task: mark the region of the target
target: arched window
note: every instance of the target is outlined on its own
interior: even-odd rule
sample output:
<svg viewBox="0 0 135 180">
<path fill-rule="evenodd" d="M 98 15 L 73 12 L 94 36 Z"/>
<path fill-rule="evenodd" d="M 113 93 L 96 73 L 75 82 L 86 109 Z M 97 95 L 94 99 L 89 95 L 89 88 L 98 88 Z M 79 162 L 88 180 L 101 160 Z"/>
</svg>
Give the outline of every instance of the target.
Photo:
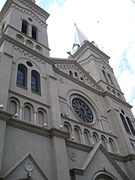
<svg viewBox="0 0 135 180">
<path fill-rule="evenodd" d="M 16 101 L 12 100 L 11 99 L 9 106 L 9 112 L 12 114 L 16 114 L 17 112 L 17 105 Z"/>
<path fill-rule="evenodd" d="M 109 141 L 111 152 L 116 152 L 116 149 L 115 144 L 113 140 L 114 139 L 109 138 Z"/>
<path fill-rule="evenodd" d="M 22 86 L 26 87 L 27 81 L 27 69 L 25 65 L 21 64 L 18 65 L 17 78 L 17 84 L 21 85 Z"/>
<path fill-rule="evenodd" d="M 77 142 L 81 142 L 81 140 L 79 128 L 75 127 L 74 130 L 75 139 Z"/>
<path fill-rule="evenodd" d="M 69 75 L 73 77 L 73 74 L 71 70 L 69 70 Z"/>
<path fill-rule="evenodd" d="M 120 115 L 121 119 L 126 131 L 128 132 L 126 133 L 130 133 L 130 130 L 127 124 L 125 117 L 120 113 Z"/>
<path fill-rule="evenodd" d="M 32 26 L 32 38 L 35 40 L 37 40 L 37 28 L 34 26 Z"/>
<path fill-rule="evenodd" d="M 45 125 L 44 124 L 45 119 L 44 114 L 40 109 L 38 112 L 38 116 L 37 120 L 38 120 L 37 124 L 41 126 Z"/>
<path fill-rule="evenodd" d="M 84 131 L 84 138 L 85 144 L 89 145 L 90 144 L 89 139 L 89 133 L 86 131 Z"/>
<path fill-rule="evenodd" d="M 24 108 L 24 120 L 29 121 L 27 122 L 31 122 L 31 120 L 32 114 L 31 115 L 32 111 L 31 113 L 31 108 L 30 107 L 26 105 Z"/>
<path fill-rule="evenodd" d="M 38 72 L 34 70 L 32 70 L 31 75 L 31 87 L 32 91 L 37 92 L 41 93 L 40 92 L 40 76 Z"/>
<path fill-rule="evenodd" d="M 106 140 L 107 139 L 103 136 L 101 136 L 101 143 L 104 147 L 105 148 L 107 149 Z"/>
<path fill-rule="evenodd" d="M 74 72 L 75 78 L 78 78 L 78 73 L 76 72 Z"/>
<path fill-rule="evenodd" d="M 27 21 L 23 20 L 22 22 L 22 26 L 21 31 L 22 32 L 25 34 L 27 34 L 28 26 L 28 25 Z"/>
<path fill-rule="evenodd" d="M 98 175 L 95 179 L 96 180 L 113 180 L 115 179 L 111 176 L 106 174 L 102 174 Z"/>
<path fill-rule="evenodd" d="M 98 135 L 96 134 L 98 133 L 93 133 L 93 138 L 94 144 L 98 143 L 99 139 Z"/>
<path fill-rule="evenodd" d="M 109 73 L 108 76 L 111 86 L 112 85 L 114 84 L 110 75 Z"/>
<path fill-rule="evenodd" d="M 135 134 L 135 130 L 131 121 L 128 117 L 126 117 L 128 124 L 132 133 Z"/>
<path fill-rule="evenodd" d="M 108 79 L 106 75 L 106 73 L 103 69 L 102 71 L 103 75 L 106 82 L 107 83 L 108 83 Z"/>
</svg>

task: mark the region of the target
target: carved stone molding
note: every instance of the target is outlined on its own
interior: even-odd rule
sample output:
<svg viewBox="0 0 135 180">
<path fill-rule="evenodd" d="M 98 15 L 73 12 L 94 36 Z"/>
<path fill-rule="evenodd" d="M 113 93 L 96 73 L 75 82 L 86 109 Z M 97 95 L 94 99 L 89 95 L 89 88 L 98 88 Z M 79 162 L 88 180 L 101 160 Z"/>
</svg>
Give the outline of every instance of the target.
<svg viewBox="0 0 135 180">
<path fill-rule="evenodd" d="M 15 51 L 18 51 L 23 54 L 24 57 L 33 58 L 33 60 L 40 62 L 43 64 L 45 63 L 45 61 L 35 56 L 29 52 L 24 50 L 25 49 L 23 49 L 19 47 L 14 45 L 13 48 Z"/>
</svg>

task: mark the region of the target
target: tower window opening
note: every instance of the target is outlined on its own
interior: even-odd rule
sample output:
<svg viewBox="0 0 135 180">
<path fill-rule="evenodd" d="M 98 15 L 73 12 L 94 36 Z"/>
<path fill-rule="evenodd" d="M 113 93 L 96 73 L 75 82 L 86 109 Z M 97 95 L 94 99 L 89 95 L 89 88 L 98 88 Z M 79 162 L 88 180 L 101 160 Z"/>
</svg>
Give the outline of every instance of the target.
<svg viewBox="0 0 135 180">
<path fill-rule="evenodd" d="M 107 83 L 108 83 L 108 79 L 106 75 L 106 73 L 103 69 L 102 71 L 103 75 L 106 82 Z"/>
<path fill-rule="evenodd" d="M 32 38 L 35 40 L 37 40 L 37 28 L 34 26 L 32 26 Z"/>
<path fill-rule="evenodd" d="M 21 31 L 22 33 L 27 34 L 28 26 L 28 25 L 27 21 L 23 20 L 22 22 L 22 26 Z"/>
<path fill-rule="evenodd" d="M 130 130 L 127 124 L 125 117 L 121 114 L 120 115 L 121 119 L 126 131 L 128 132 L 126 133 L 130 133 Z"/>
<path fill-rule="evenodd" d="M 127 121 L 133 135 L 134 134 L 135 136 L 135 130 L 131 121 L 128 117 L 126 117 Z"/>
<path fill-rule="evenodd" d="M 110 75 L 109 73 L 108 75 L 109 80 L 112 86 L 113 84 L 114 86 L 114 84 Z"/>
<path fill-rule="evenodd" d="M 75 78 L 78 78 L 78 76 L 77 72 L 74 72 Z"/>
</svg>

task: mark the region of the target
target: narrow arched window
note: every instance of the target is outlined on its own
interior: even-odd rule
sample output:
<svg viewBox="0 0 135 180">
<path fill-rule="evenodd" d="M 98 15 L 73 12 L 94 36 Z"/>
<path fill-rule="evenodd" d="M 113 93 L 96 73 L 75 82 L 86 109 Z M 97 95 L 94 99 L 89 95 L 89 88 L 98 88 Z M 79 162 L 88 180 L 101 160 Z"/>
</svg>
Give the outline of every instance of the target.
<svg viewBox="0 0 135 180">
<path fill-rule="evenodd" d="M 98 135 L 95 133 L 93 133 L 93 138 L 94 144 L 98 143 L 99 139 Z"/>
<path fill-rule="evenodd" d="M 84 138 L 85 144 L 89 145 L 89 133 L 86 131 L 84 131 Z"/>
<path fill-rule="evenodd" d="M 106 148 L 107 150 L 106 139 L 104 136 L 101 136 L 101 142 L 105 149 Z"/>
<path fill-rule="evenodd" d="M 126 131 L 128 132 L 126 133 L 130 133 L 130 130 L 127 124 L 125 117 L 121 114 L 120 115 L 121 119 Z"/>
<path fill-rule="evenodd" d="M 111 152 L 116 152 L 116 149 L 115 144 L 113 140 L 114 139 L 109 138 L 109 141 Z"/>
<path fill-rule="evenodd" d="M 106 75 L 106 73 L 103 69 L 102 71 L 103 75 L 106 82 L 107 83 L 108 83 L 108 79 Z"/>
<path fill-rule="evenodd" d="M 44 114 L 42 111 L 38 111 L 38 123 L 37 121 L 38 125 L 43 126 L 44 124 L 45 119 Z"/>
<path fill-rule="evenodd" d="M 17 78 L 17 84 L 22 85 L 22 86 L 26 87 L 27 81 L 27 69 L 25 65 L 21 64 L 18 65 Z"/>
<path fill-rule="evenodd" d="M 132 133 L 135 134 L 135 130 L 131 121 L 128 117 L 126 117 L 127 121 Z"/>
<path fill-rule="evenodd" d="M 72 76 L 73 76 L 73 74 L 71 70 L 69 70 L 69 75 Z"/>
<path fill-rule="evenodd" d="M 75 140 L 78 142 L 81 142 L 81 139 L 79 130 L 76 126 L 74 129 Z"/>
<path fill-rule="evenodd" d="M 10 101 L 9 110 L 11 114 L 16 114 L 17 112 L 17 103 L 13 100 Z"/>
<path fill-rule="evenodd" d="M 78 78 L 78 73 L 76 72 L 74 72 L 75 78 Z"/>
<path fill-rule="evenodd" d="M 22 23 L 21 32 L 24 32 L 22 33 L 27 34 L 28 26 L 28 25 L 27 21 L 23 20 Z"/>
<path fill-rule="evenodd" d="M 108 77 L 111 84 L 113 85 L 112 76 L 111 78 L 110 74 L 108 74 Z"/>
<path fill-rule="evenodd" d="M 71 133 L 70 132 L 69 128 L 67 124 L 64 124 L 64 129 L 67 133 Z"/>
<path fill-rule="evenodd" d="M 24 109 L 24 119 L 29 122 L 31 122 L 31 108 L 29 106 L 25 106 Z"/>
<path fill-rule="evenodd" d="M 41 93 L 40 92 L 40 76 L 38 72 L 34 70 L 32 70 L 31 75 L 31 87 L 32 91 L 37 92 Z"/>
<path fill-rule="evenodd" d="M 37 40 L 37 28 L 34 26 L 32 26 L 32 38 L 35 40 Z"/>
</svg>

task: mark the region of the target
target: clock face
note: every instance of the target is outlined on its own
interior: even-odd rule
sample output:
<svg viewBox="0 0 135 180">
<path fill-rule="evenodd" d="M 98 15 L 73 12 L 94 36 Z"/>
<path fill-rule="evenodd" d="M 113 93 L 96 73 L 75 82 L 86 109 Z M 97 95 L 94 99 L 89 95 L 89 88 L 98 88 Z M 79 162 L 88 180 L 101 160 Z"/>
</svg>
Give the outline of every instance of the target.
<svg viewBox="0 0 135 180">
<path fill-rule="evenodd" d="M 72 101 L 72 106 L 75 112 L 80 119 L 87 123 L 92 123 L 93 121 L 93 114 L 91 110 L 86 103 L 82 101 L 82 100 L 78 98 L 74 98 Z"/>
</svg>

